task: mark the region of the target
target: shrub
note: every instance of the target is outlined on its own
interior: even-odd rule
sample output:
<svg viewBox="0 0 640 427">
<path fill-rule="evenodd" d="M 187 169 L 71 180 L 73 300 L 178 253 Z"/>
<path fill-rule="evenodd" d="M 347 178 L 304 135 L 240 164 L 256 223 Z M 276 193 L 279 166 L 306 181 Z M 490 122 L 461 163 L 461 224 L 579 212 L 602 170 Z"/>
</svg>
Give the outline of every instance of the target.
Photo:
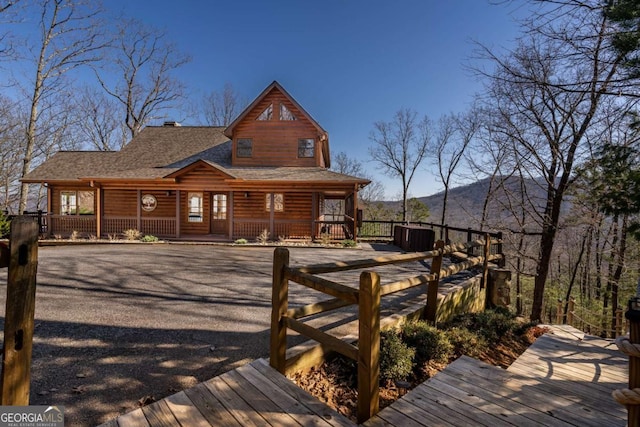
<svg viewBox="0 0 640 427">
<path fill-rule="evenodd" d="M 235 241 L 234 243 L 239 245 L 243 245 L 248 243 L 247 239 L 241 238 L 240 238 L 236 240 Z"/>
<path fill-rule="evenodd" d="M 128 229 L 123 231 L 123 236 L 125 240 L 130 240 L 130 241 L 134 240 L 138 240 L 142 237 L 142 233 L 139 230 L 135 229 Z"/>
<path fill-rule="evenodd" d="M 9 236 L 10 232 L 10 221 L 7 217 L 3 211 L 0 211 L 0 238 L 1 238 Z"/>
<path fill-rule="evenodd" d="M 73 230 L 69 237 L 70 240 L 77 240 L 79 237 L 79 232 L 77 230 Z"/>
<path fill-rule="evenodd" d="M 466 328 L 462 327 L 453 327 L 445 332 L 449 341 L 453 348 L 453 353 L 457 358 L 463 354 L 472 357 L 477 357 L 488 349 L 488 343 L 484 337 L 474 333 Z"/>
<path fill-rule="evenodd" d="M 141 241 L 144 242 L 150 243 L 157 242 L 159 241 L 158 237 L 151 235 L 144 235 L 146 236 L 142 237 Z"/>
<path fill-rule="evenodd" d="M 413 369 L 413 363 L 415 355 L 415 350 L 406 345 L 400 337 L 397 331 L 393 330 L 381 331 L 380 367 L 380 379 L 385 380 L 400 381 L 406 379 Z"/>
<path fill-rule="evenodd" d="M 332 239 L 331 234 L 327 233 L 322 233 L 319 235 L 320 241 L 320 243 L 324 245 L 328 245 L 331 244 Z"/>
<path fill-rule="evenodd" d="M 342 245 L 343 247 L 347 247 L 352 248 L 350 247 L 355 247 L 357 246 L 357 242 L 354 242 L 356 241 L 349 239 L 347 239 L 342 241 Z"/>
<path fill-rule="evenodd" d="M 428 361 L 443 362 L 447 362 L 453 351 L 453 347 L 444 332 L 430 325 L 424 321 L 418 321 L 416 322 L 410 322 L 404 325 L 402 329 L 402 337 L 404 342 L 416 350 L 416 363 L 423 364 Z"/>
<path fill-rule="evenodd" d="M 508 334 L 512 334 L 520 325 L 513 314 L 508 309 L 502 308 L 497 308 L 493 310 L 489 310 L 479 313 L 465 315 L 456 317 L 452 322 L 452 326 L 456 326 L 465 327 L 471 331 L 475 332 L 483 337 L 490 342 L 498 341 L 502 337 Z"/>
<path fill-rule="evenodd" d="M 263 230 L 256 238 L 257 242 L 261 244 L 266 244 L 269 240 L 269 232 L 267 229 L 263 229 Z"/>
</svg>

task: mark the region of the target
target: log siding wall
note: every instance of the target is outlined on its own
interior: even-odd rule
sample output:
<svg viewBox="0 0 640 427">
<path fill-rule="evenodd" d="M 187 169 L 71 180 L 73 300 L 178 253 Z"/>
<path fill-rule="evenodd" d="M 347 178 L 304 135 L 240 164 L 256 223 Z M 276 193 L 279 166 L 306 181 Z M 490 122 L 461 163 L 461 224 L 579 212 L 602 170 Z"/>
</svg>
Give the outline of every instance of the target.
<svg viewBox="0 0 640 427">
<path fill-rule="evenodd" d="M 318 137 L 318 130 L 306 116 L 278 90 L 274 90 L 271 94 L 264 99 L 235 127 L 233 137 L 232 164 L 238 166 L 325 166 L 320 149 L 321 143 Z M 298 158 L 298 139 L 311 138 L 315 141 L 314 149 L 315 153 L 314 158 Z M 236 157 L 237 142 L 238 138 L 250 138 L 252 142 L 252 157 Z M 280 104 L 284 104 L 297 119 L 293 121 L 287 120 L 280 120 Z M 271 103 L 273 107 L 272 120 L 255 120 Z"/>
</svg>

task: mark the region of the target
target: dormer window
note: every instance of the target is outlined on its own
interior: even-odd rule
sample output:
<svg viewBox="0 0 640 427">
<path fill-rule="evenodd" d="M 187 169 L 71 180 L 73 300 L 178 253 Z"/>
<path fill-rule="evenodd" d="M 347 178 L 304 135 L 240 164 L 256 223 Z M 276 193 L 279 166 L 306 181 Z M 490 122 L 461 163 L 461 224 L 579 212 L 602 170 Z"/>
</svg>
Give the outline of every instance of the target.
<svg viewBox="0 0 640 427">
<path fill-rule="evenodd" d="M 298 139 L 298 158 L 313 158 L 315 154 L 315 139 Z"/>
<path fill-rule="evenodd" d="M 268 121 L 272 119 L 273 113 L 273 104 L 270 104 L 257 118 L 256 120 L 261 121 Z"/>
<path fill-rule="evenodd" d="M 297 120 L 295 116 L 285 105 L 281 103 L 280 106 L 280 120 L 285 121 L 292 121 Z"/>
</svg>

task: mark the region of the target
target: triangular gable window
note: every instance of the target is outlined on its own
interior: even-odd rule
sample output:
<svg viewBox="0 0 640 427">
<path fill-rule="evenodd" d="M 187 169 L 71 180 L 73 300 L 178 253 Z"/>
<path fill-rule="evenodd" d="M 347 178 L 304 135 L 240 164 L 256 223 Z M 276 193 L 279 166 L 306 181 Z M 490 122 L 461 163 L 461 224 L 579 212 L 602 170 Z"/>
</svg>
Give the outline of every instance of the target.
<svg viewBox="0 0 640 427">
<path fill-rule="evenodd" d="M 273 106 L 271 103 L 257 118 L 256 120 L 261 121 L 267 121 L 272 119 L 273 111 Z"/>
<path fill-rule="evenodd" d="M 293 121 L 297 120 L 295 116 L 285 105 L 281 103 L 280 106 L 280 120 L 287 121 Z"/>
</svg>

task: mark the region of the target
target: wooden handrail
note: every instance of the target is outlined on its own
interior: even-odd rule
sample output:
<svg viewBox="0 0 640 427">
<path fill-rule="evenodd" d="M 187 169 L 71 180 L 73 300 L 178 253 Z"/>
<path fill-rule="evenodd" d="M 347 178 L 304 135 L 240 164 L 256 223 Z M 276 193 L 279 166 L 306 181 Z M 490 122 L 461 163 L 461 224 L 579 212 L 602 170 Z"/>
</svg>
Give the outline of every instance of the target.
<svg viewBox="0 0 640 427">
<path fill-rule="evenodd" d="M 326 279 L 309 274 L 300 272 L 296 269 L 285 269 L 285 277 L 289 280 L 324 293 L 333 296 L 350 303 L 358 303 L 358 291 L 352 288 Z"/>
<path fill-rule="evenodd" d="M 289 267 L 289 251 L 284 248 L 276 248 L 274 253 L 271 331 L 271 366 L 284 374 L 286 370 L 286 332 L 287 328 L 306 336 L 337 352 L 358 362 L 358 422 L 363 422 L 379 411 L 379 396 L 380 303 L 381 297 L 427 283 L 427 296 L 424 318 L 434 323 L 437 317 L 438 287 L 442 279 L 469 268 L 482 266 L 485 282 L 489 263 L 503 258 L 501 254 L 490 255 L 490 246 L 499 242 L 492 240 L 487 233 L 485 239 L 447 245 L 440 239 L 431 251 L 294 267 Z M 381 285 L 378 273 L 367 271 L 361 272 L 358 290 L 316 275 L 321 274 L 376 267 L 385 265 L 421 261 L 432 258 L 430 272 Z M 302 318 L 347 306 L 357 303 L 359 329 L 356 346 L 298 320 Z M 328 300 L 288 310 L 288 281 L 294 282 L 334 297 Z M 462 262 L 443 267 L 443 256 L 453 254 Z M 483 256 L 470 256 L 463 252 L 476 247 L 483 247 Z"/>
</svg>

